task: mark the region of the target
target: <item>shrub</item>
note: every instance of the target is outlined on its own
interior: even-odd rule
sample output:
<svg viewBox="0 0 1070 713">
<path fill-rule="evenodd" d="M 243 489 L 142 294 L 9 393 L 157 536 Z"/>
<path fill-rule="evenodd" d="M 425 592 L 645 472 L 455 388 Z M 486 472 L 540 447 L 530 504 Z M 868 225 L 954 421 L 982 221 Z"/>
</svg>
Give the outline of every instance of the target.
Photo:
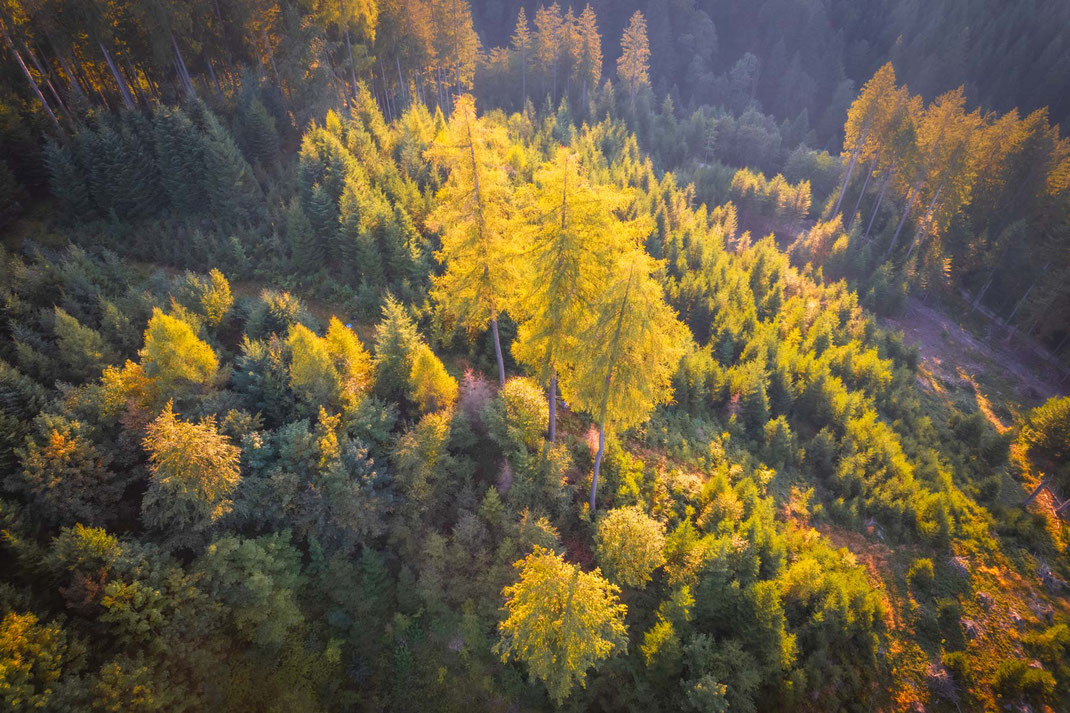
<svg viewBox="0 0 1070 713">
<path fill-rule="evenodd" d="M 917 597 L 920 594 L 931 594 L 932 588 L 934 581 L 934 568 L 932 560 L 928 558 L 920 558 L 913 561 L 909 569 L 907 576 L 908 581 L 912 590 Z"/>
</svg>

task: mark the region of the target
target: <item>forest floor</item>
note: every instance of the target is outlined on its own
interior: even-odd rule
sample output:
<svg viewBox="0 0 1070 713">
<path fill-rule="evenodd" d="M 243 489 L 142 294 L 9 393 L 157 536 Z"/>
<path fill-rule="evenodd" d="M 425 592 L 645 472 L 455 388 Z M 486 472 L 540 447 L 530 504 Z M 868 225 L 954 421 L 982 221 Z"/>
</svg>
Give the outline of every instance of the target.
<svg viewBox="0 0 1070 713">
<path fill-rule="evenodd" d="M 949 401 L 960 398 L 973 402 L 1000 433 L 1007 431 L 1022 412 L 1070 389 L 1070 379 L 1065 379 L 1057 367 L 1040 356 L 1032 345 L 1023 344 L 1018 338 L 1007 343 L 1000 328 L 992 326 L 987 336 L 979 336 L 947 313 L 915 298 L 909 298 L 904 312 L 895 318 L 882 318 L 882 326 L 903 332 L 907 344 L 917 344 L 920 356 L 918 380 L 925 392 Z"/>
</svg>

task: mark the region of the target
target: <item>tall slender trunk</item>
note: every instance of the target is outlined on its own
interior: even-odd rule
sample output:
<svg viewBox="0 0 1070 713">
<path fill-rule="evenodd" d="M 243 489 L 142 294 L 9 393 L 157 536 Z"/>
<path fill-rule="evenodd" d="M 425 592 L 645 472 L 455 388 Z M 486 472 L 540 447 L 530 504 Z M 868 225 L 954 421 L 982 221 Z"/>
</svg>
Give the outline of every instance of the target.
<svg viewBox="0 0 1070 713">
<path fill-rule="evenodd" d="M 347 47 L 350 58 L 350 72 L 354 95 L 357 91 L 357 80 L 355 70 L 355 58 L 352 46 L 350 32 L 349 28 L 347 26 L 345 33 Z"/>
<path fill-rule="evenodd" d="M 589 498 L 589 509 L 592 517 L 596 510 L 596 499 L 598 482 L 601 464 L 604 456 L 605 436 L 605 418 L 604 414 L 605 410 L 603 406 L 603 415 L 600 421 L 598 448 L 596 455 L 593 474 L 591 491 Z M 607 389 L 609 379 L 607 375 Z"/>
<path fill-rule="evenodd" d="M 407 97 L 406 87 L 404 83 L 403 78 L 399 55 L 396 54 L 395 56 L 398 79 L 399 92 L 401 95 L 403 102 L 407 104 L 412 100 Z"/>
<path fill-rule="evenodd" d="M 608 403 L 612 382 L 613 370 L 625 313 L 628 305 L 634 272 L 634 261 L 629 272 L 629 279 L 622 302 L 612 343 L 609 367 L 607 371 L 600 411 L 599 424 L 600 428 L 599 439 L 599 446 L 595 462 L 589 503 L 590 507 L 590 512 L 593 516 L 596 509 L 596 503 L 597 485 L 604 451 L 605 431 Z"/>
<path fill-rule="evenodd" d="M 854 207 L 849 219 L 845 222 L 845 230 L 849 230 L 859 210 L 860 205 L 865 193 L 872 175 L 873 168 L 876 162 L 875 158 L 870 164 L 862 187 L 860 191 Z"/>
<path fill-rule="evenodd" d="M 996 273 L 994 269 L 990 276 L 978 294 L 972 302 L 970 313 L 977 310 L 993 281 Z"/>
<path fill-rule="evenodd" d="M 548 439 L 551 443 L 555 442 L 556 434 L 557 389 L 557 377 L 556 370 L 551 370 L 548 391 L 548 408 L 549 412 L 548 423 Z"/>
<path fill-rule="evenodd" d="M 391 104 L 391 99 L 382 57 L 379 56 L 380 72 L 384 90 L 384 96 L 386 103 L 388 121 L 392 122 L 394 113 Z"/>
<path fill-rule="evenodd" d="M 925 225 L 931 216 L 943 187 L 939 187 L 932 200 L 923 219 L 919 223 L 915 236 L 908 251 L 905 259 L 908 260 L 919 243 Z"/>
<path fill-rule="evenodd" d="M 64 101 L 58 92 L 52 81 L 52 73 L 50 69 L 46 69 L 41 61 L 39 60 L 31 47 L 27 46 L 27 54 L 33 64 L 44 80 L 45 84 L 62 112 L 69 115 L 69 112 Z"/>
<path fill-rule="evenodd" d="M 21 57 L 7 31 L 6 26 L 0 23 L 0 32 L 2 32 L 5 43 L 12 53 L 41 104 L 46 113 L 55 125 L 58 131 L 60 129 L 60 125 L 57 119 L 36 82 Z"/>
<path fill-rule="evenodd" d="M 194 87 L 187 67 L 182 54 L 176 40 L 172 34 L 172 42 L 176 55 L 179 72 L 188 93 L 195 98 L 196 92 Z"/>
<path fill-rule="evenodd" d="M 878 194 L 878 198 L 874 208 L 873 208 L 870 220 L 867 225 L 864 238 L 868 239 L 870 233 L 883 201 L 887 189 L 891 181 L 893 173 L 892 166 L 885 171 L 887 172 L 881 188 Z"/>
<path fill-rule="evenodd" d="M 148 100 L 142 88 L 142 83 L 135 67 L 128 57 L 124 57 L 124 61 L 127 73 L 130 78 L 127 84 L 132 87 L 136 95 L 137 101 L 140 105 L 144 106 L 149 104 Z"/>
<path fill-rule="evenodd" d="M 1029 295 L 1033 290 L 1039 281 L 1039 274 L 1033 281 L 1030 286 L 1018 301 L 1015 307 L 1007 319 L 1006 321 L 1009 327 L 1013 319 Z M 1045 273 L 1050 263 L 1046 263 L 1044 267 L 1041 271 L 1041 274 Z"/>
<path fill-rule="evenodd" d="M 101 41 L 97 43 L 117 84 L 125 106 L 130 110 L 134 110 L 134 102 L 128 86 L 125 81 L 121 76 L 110 54 Z"/>
<path fill-rule="evenodd" d="M 907 204 L 902 215 L 895 232 L 886 252 L 885 258 L 891 255 L 903 227 L 912 209 L 918 191 L 920 188 L 921 180 L 911 188 L 907 198 Z"/>
<path fill-rule="evenodd" d="M 523 98 L 522 109 L 526 106 L 527 102 L 526 77 L 527 62 L 526 61 L 526 48 L 521 50 L 522 78 L 522 92 Z"/>
<path fill-rule="evenodd" d="M 207 63 L 211 79 L 220 97 L 224 97 L 225 96 L 217 77 L 214 67 L 212 62 L 210 58 Z"/>
<path fill-rule="evenodd" d="M 498 321 L 496 317 L 491 319 L 491 323 L 497 366 L 500 386 L 505 386 L 505 376 L 503 356 L 500 341 L 498 325 Z"/>
<path fill-rule="evenodd" d="M 263 29 L 263 37 L 272 69 L 275 76 L 277 85 L 280 91 L 285 91 L 274 57 L 267 29 Z"/>
<path fill-rule="evenodd" d="M 868 133 L 868 120 L 866 124 L 863 128 L 862 134 L 849 160 L 846 174 L 836 203 L 832 213 L 834 215 L 838 213 L 856 163 Z"/>
</svg>

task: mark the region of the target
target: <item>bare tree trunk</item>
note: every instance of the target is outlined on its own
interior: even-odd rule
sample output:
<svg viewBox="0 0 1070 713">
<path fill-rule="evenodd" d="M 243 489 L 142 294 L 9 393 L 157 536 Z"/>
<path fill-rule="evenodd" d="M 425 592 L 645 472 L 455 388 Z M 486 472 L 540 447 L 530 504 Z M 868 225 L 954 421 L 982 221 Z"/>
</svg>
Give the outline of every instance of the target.
<svg viewBox="0 0 1070 713">
<path fill-rule="evenodd" d="M 281 81 L 281 77 L 278 71 L 270 41 L 266 28 L 263 31 L 263 36 L 269 59 L 273 72 L 275 76 L 277 85 L 281 91 L 285 91 Z"/>
<path fill-rule="evenodd" d="M 27 53 L 35 67 L 44 79 L 46 85 L 50 93 L 56 101 L 58 106 L 62 112 L 69 115 L 69 110 L 51 80 L 52 71 L 44 67 L 41 61 L 39 61 L 36 55 L 31 47 L 27 46 Z"/>
<path fill-rule="evenodd" d="M 548 424 L 548 439 L 551 443 L 555 442 L 556 434 L 557 389 L 557 379 L 556 370 L 552 370 L 549 381 L 548 396 L 548 407 L 549 411 Z"/>
<path fill-rule="evenodd" d="M 908 261 L 912 253 L 919 243 L 925 225 L 931 216 L 943 187 L 942 185 L 935 194 L 928 208 L 924 218 L 920 221 L 913 241 L 912 242 L 905 259 Z"/>
<path fill-rule="evenodd" d="M 872 175 L 873 168 L 876 163 L 876 159 L 870 162 L 863 185 L 860 191 L 853 210 L 850 217 L 845 224 L 845 230 L 849 230 L 856 216 Z"/>
<path fill-rule="evenodd" d="M 121 76 L 110 55 L 101 41 L 97 43 L 117 84 L 125 106 L 130 110 L 134 110 L 134 102 L 128 86 L 125 81 Z"/>
<path fill-rule="evenodd" d="M 140 105 L 144 106 L 149 104 L 145 94 L 142 89 L 141 82 L 136 69 L 128 57 L 124 57 L 124 61 L 127 73 L 131 79 L 127 83 L 132 87 Z"/>
<path fill-rule="evenodd" d="M 1015 307 L 1009 316 L 1006 321 L 1010 327 L 1013 319 L 1027 298 L 1039 281 L 1039 274 L 1030 286 L 1018 301 Z M 1046 263 L 1044 267 L 1041 271 L 1041 274 L 1045 273 L 1050 263 Z"/>
<path fill-rule="evenodd" d="M 866 125 L 863 129 L 862 134 L 850 158 L 848 165 L 847 170 L 837 201 L 831 215 L 838 213 L 856 163 L 861 151 L 864 142 L 868 133 L 868 120 Z"/>
<path fill-rule="evenodd" d="M 225 97 L 223 91 L 216 75 L 212 61 L 209 59 L 207 63 L 211 79 L 220 97 Z"/>
<path fill-rule="evenodd" d="M 911 188 L 908 196 L 907 203 L 896 230 L 890 243 L 885 255 L 886 259 L 892 252 L 902 229 L 913 206 L 916 196 L 921 184 L 921 180 Z"/>
<path fill-rule="evenodd" d="M 872 211 L 870 221 L 868 222 L 864 238 L 868 239 L 870 233 L 883 201 L 887 189 L 891 181 L 894 172 L 890 166 L 886 171 L 886 176 L 878 195 L 877 201 Z"/>
<path fill-rule="evenodd" d="M 17 50 L 7 31 L 6 26 L 0 23 L 0 29 L 6 44 L 19 65 L 46 113 L 55 125 L 58 131 L 60 129 L 60 125 L 57 119 L 36 82 L 32 76 Z"/>
<path fill-rule="evenodd" d="M 172 42 L 176 55 L 178 68 L 186 89 L 191 96 L 196 97 L 196 92 L 180 49 L 174 36 L 172 35 Z"/>
<path fill-rule="evenodd" d="M 407 97 L 406 87 L 404 83 L 403 78 L 399 55 L 396 54 L 395 56 L 399 85 L 399 90 L 403 103 L 407 104 L 411 102 L 411 98 Z"/>
<path fill-rule="evenodd" d="M 491 322 L 499 379 L 500 386 L 505 386 L 505 375 L 503 358 L 499 335 L 498 322 L 497 318 L 492 318 Z"/>
<path fill-rule="evenodd" d="M 596 510 L 596 502 L 597 490 L 600 468 L 604 456 L 605 438 L 605 421 L 603 416 L 601 423 L 600 421 L 598 448 L 596 455 L 593 474 L 591 491 L 589 498 L 589 509 L 592 517 Z M 605 409 L 603 407 L 603 415 Z"/>
<path fill-rule="evenodd" d="M 988 279 L 975 298 L 972 302 L 970 313 L 976 311 L 992 283 L 994 279 L 996 272 L 994 269 L 993 271 Z"/>
<path fill-rule="evenodd" d="M 1023 509 L 1027 506 L 1038 496 L 1040 492 L 1047 489 L 1051 478 L 1051 476 L 1045 476 L 1038 485 L 1025 499 L 1022 504 Z"/>
</svg>

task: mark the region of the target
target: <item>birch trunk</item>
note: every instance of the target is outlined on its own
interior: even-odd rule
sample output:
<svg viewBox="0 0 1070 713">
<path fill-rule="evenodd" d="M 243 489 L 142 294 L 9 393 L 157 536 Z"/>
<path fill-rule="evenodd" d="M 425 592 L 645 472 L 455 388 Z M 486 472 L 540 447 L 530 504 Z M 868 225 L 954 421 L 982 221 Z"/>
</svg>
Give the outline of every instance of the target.
<svg viewBox="0 0 1070 713">
<path fill-rule="evenodd" d="M 549 411 L 548 426 L 548 439 L 551 443 L 555 442 L 556 434 L 557 389 L 557 379 L 556 370 L 552 370 L 549 381 L 548 396 L 548 407 Z"/>
<path fill-rule="evenodd" d="M 499 380 L 499 385 L 504 387 L 505 381 L 505 375 L 503 358 L 499 335 L 498 322 L 497 318 L 492 318 L 491 323 Z"/>
<path fill-rule="evenodd" d="M 860 191 L 853 210 L 849 219 L 845 225 L 845 230 L 849 230 L 856 216 L 872 175 L 873 168 L 876 163 L 876 158 L 870 164 L 862 187 Z"/>
</svg>

